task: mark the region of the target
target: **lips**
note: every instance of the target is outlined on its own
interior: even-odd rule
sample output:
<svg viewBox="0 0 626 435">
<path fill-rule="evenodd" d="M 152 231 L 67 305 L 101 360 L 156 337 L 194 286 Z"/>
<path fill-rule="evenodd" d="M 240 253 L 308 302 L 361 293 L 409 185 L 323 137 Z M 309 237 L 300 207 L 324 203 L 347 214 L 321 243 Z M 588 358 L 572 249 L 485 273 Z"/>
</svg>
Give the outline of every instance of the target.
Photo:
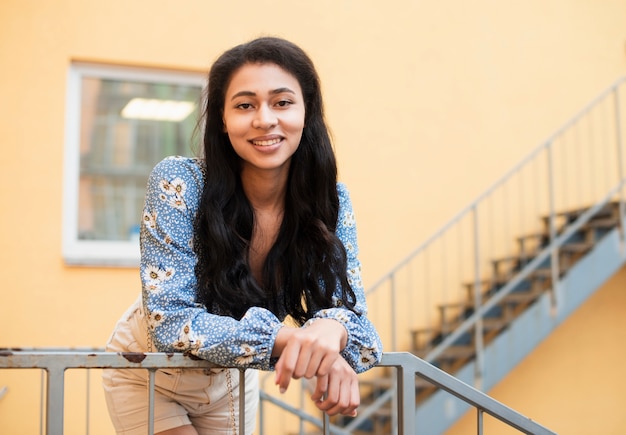
<svg viewBox="0 0 626 435">
<path fill-rule="evenodd" d="M 282 138 L 278 137 L 276 138 L 261 140 L 251 140 L 251 143 L 256 146 L 270 146 L 275 145 L 282 141 Z"/>
</svg>

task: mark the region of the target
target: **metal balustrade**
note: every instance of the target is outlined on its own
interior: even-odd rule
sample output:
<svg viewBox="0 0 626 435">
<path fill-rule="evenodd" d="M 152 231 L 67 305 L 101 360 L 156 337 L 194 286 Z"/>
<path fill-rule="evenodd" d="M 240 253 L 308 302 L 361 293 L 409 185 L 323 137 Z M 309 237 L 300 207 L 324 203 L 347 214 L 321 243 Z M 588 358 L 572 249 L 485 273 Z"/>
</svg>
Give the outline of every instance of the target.
<svg viewBox="0 0 626 435">
<path fill-rule="evenodd" d="M 386 324 L 388 333 L 381 338 L 390 351 L 407 350 L 413 347 L 410 338 L 410 331 L 427 331 L 426 335 L 435 333 L 433 326 L 446 321 L 437 317 L 437 307 L 470 300 L 476 312 L 461 325 L 440 325 L 447 337 L 436 346 L 413 350 L 432 363 L 452 345 L 459 336 L 472 330 L 477 363 L 476 382 L 480 383 L 480 369 L 484 355 L 484 326 L 481 321 L 485 313 L 504 297 L 542 261 L 550 260 L 550 278 L 558 286 L 560 272 L 558 258 L 560 248 L 571 234 L 586 222 L 597 211 L 612 200 L 619 203 L 620 216 L 626 216 L 626 155 L 622 136 L 626 123 L 626 100 L 622 95 L 626 90 L 626 77 L 620 77 L 479 196 L 384 275 L 367 290 L 368 303 L 387 304 L 392 314 L 371 312 L 369 316 L 375 325 Z M 483 280 L 499 275 L 493 260 L 507 258 L 513 254 L 541 259 L 515 273 L 511 272 L 504 276 L 510 284 L 501 288 L 493 300 L 483 300 Z M 544 226 L 548 228 L 550 245 L 543 249 L 521 245 L 514 253 L 511 242 L 536 233 Z M 590 208 L 565 234 L 559 234 L 559 212 L 583 207 Z M 553 304 L 559 305 L 554 291 Z M 448 335 L 445 326 L 455 330 Z M 537 221 L 541 215 L 546 219 L 543 223 Z M 414 308 L 423 306 L 423 312 Z"/>
<path fill-rule="evenodd" d="M 565 243 L 599 211 L 611 203 L 618 204 L 620 229 L 623 245 L 626 235 L 622 223 L 626 218 L 626 155 L 624 151 L 623 132 L 626 127 L 626 77 L 620 77 L 473 201 L 371 286 L 366 293 L 369 305 L 386 308 L 368 313 L 374 325 L 388 325 L 381 329 L 381 338 L 389 351 L 410 350 L 428 362 L 442 366 L 447 363 L 445 354 L 452 355 L 459 348 L 470 355 L 473 363 L 473 383 L 484 388 L 492 386 L 485 383 L 486 336 L 494 337 L 485 319 L 533 273 L 549 264 L 547 271 L 551 284 L 548 290 L 553 312 L 558 310 L 563 271 L 560 262 Z M 586 208 L 577 219 L 564 227 L 561 212 Z M 496 265 L 515 258 L 528 260 L 518 269 L 510 266 L 503 272 Z M 547 228 L 548 237 L 544 247 L 538 236 Z M 460 367 L 447 367 L 453 374 Z M 467 306 L 472 313 L 463 312 Z"/>
<path fill-rule="evenodd" d="M 64 374 L 67 369 L 96 369 L 111 368 L 144 369 L 149 371 L 150 388 L 147 399 L 149 403 L 149 435 L 153 435 L 154 397 L 154 374 L 158 368 L 214 368 L 218 366 L 206 361 L 180 354 L 158 353 L 114 353 L 93 349 L 0 349 L 0 369 L 42 369 L 46 374 L 45 401 L 42 401 L 40 418 L 45 422 L 45 434 L 50 435 L 62 435 L 64 426 Z M 415 391 L 415 381 L 418 376 L 464 401 L 477 409 L 477 433 L 482 434 L 484 412 L 523 433 L 535 435 L 549 435 L 553 432 L 470 386 L 410 353 L 398 352 L 384 353 L 379 367 L 394 367 L 396 371 L 396 388 L 387 391 L 386 396 L 378 399 L 382 401 L 395 399 L 397 416 L 397 434 L 416 434 Z M 318 419 L 302 414 L 310 422 L 320 427 L 325 435 L 331 433 L 345 435 L 350 434 L 350 427 L 340 428 L 332 426 L 326 416 Z M 240 370 L 239 397 L 239 409 L 245 410 L 245 370 Z M 239 432 L 245 433 L 245 415 L 242 411 L 239 416 Z M 268 401 L 281 405 L 266 394 L 261 394 L 261 401 Z M 291 407 L 288 411 L 298 413 L 299 409 Z"/>
</svg>

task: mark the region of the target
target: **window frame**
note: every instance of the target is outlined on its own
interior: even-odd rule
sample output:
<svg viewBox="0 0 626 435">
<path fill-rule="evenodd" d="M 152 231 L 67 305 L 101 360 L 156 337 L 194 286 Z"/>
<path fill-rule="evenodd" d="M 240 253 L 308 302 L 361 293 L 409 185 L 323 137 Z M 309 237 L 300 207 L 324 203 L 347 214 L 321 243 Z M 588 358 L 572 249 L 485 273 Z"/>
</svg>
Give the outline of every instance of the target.
<svg viewBox="0 0 626 435">
<path fill-rule="evenodd" d="M 203 90 L 206 84 L 206 74 L 201 72 L 108 64 L 91 62 L 75 61 L 70 64 L 67 78 L 66 99 L 63 182 L 62 233 L 62 256 L 65 263 L 69 265 L 116 267 L 135 267 L 139 265 L 140 257 L 139 242 L 135 240 L 125 241 L 90 240 L 80 240 L 78 233 L 79 201 L 81 112 L 81 90 L 83 77 L 87 77 L 111 80 L 132 81 L 197 86 Z"/>
</svg>

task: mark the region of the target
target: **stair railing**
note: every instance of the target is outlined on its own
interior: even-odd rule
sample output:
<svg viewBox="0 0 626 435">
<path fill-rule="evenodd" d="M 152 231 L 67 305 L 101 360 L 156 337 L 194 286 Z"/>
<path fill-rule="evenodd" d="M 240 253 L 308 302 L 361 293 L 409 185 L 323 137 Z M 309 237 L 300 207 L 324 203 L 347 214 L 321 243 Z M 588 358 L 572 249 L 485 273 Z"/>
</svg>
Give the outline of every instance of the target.
<svg viewBox="0 0 626 435">
<path fill-rule="evenodd" d="M 388 324 L 387 335 L 382 337 L 386 350 L 393 352 L 411 350 L 427 362 L 433 363 L 472 331 L 472 355 L 475 359 L 474 386 L 481 389 L 484 355 L 484 321 L 489 313 L 534 271 L 548 263 L 550 268 L 552 304 L 556 311 L 560 275 L 559 252 L 561 246 L 610 201 L 618 201 L 620 226 L 625 216 L 624 188 L 626 183 L 622 135 L 624 104 L 620 99 L 620 92 L 626 80 L 623 76 L 595 98 L 538 147 L 371 286 L 366 292 L 369 306 L 377 308 L 368 314 L 376 325 Z M 367 406 L 361 406 L 358 417 L 343 428 L 332 427 L 333 433 L 354 429 L 372 414 L 392 400 L 396 390 L 392 387 Z M 519 249 L 512 257 L 528 256 L 528 261 L 517 269 L 510 268 L 503 273 L 493 259 L 511 257 L 509 241 L 519 240 Z M 588 209 L 564 228 L 557 211 L 581 207 Z M 459 323 L 450 325 L 447 310 L 462 310 L 469 302 L 473 305 L 472 313 Z M 542 215 L 549 232 L 547 247 L 533 238 L 544 231 L 535 220 Z M 496 279 L 504 279 L 505 284 L 487 299 L 483 300 L 485 288 Z M 262 399 L 287 409 L 289 405 L 262 391 Z M 438 345 L 419 351 L 417 344 L 427 343 L 439 339 Z M 310 416 L 300 410 L 292 409 L 302 421 L 312 421 Z M 392 413 L 392 434 L 400 424 Z M 432 327 L 438 314 L 440 323 L 439 331 Z M 467 283 L 464 294 L 459 288 L 462 282 Z"/>
<path fill-rule="evenodd" d="M 154 353 L 118 353 L 106 352 L 96 349 L 68 349 L 0 349 L 0 368 L 17 369 L 40 369 L 45 371 L 47 380 L 45 391 L 46 400 L 41 402 L 41 421 L 45 421 L 45 434 L 50 435 L 59 435 L 64 433 L 64 425 L 65 405 L 64 394 L 66 386 L 64 376 L 67 369 L 86 369 L 88 374 L 90 369 L 103 368 L 145 369 L 149 372 L 148 398 L 149 402 L 148 423 L 148 435 L 153 434 L 155 373 L 158 368 L 216 368 L 214 364 L 182 354 Z M 528 434 L 539 435 L 555 435 L 553 432 L 468 385 L 409 353 L 384 353 L 380 367 L 395 367 L 397 399 L 396 412 L 398 419 L 398 435 L 416 434 L 415 395 L 415 377 L 418 376 L 459 398 L 477 409 L 478 433 L 482 433 L 483 414 L 487 413 L 508 425 Z M 245 379 L 244 370 L 240 370 L 239 395 L 238 409 L 243 410 L 239 416 L 239 433 L 245 433 Z M 304 414 L 308 421 L 322 428 L 324 434 L 336 434 L 347 435 L 351 433 L 350 429 L 333 427 L 328 422 L 328 418 L 316 419 Z M 87 405 L 85 434 L 90 430 L 89 413 L 89 405 Z M 90 390 L 86 388 L 86 404 L 90 402 Z M 297 409 L 292 409 L 288 406 L 281 406 L 288 411 L 301 412 Z M 268 400 L 263 394 L 261 400 Z M 40 430 L 43 433 L 43 423 Z"/>
<path fill-rule="evenodd" d="M 480 434 L 482 430 L 482 417 L 485 412 L 526 433 L 548 435 L 550 431 L 428 363 L 442 356 L 456 341 L 473 328 L 476 364 L 475 383 L 480 388 L 483 327 L 482 322 L 488 312 L 510 293 L 514 287 L 549 258 L 553 286 L 558 285 L 559 275 L 558 251 L 560 246 L 610 200 L 619 200 L 620 224 L 625 216 L 623 147 L 621 134 L 624 109 L 618 93 L 626 78 L 620 78 L 534 151 L 367 290 L 368 304 L 380 308 L 386 305 L 372 300 L 383 297 L 387 288 L 389 310 L 377 309 L 369 314 L 377 325 L 390 319 L 390 336 L 382 339 L 392 352 L 385 352 L 381 366 L 398 367 L 397 385 L 368 408 L 361 409 L 361 414 L 366 416 L 385 403 L 397 390 L 397 424 L 400 434 L 414 427 L 415 374 L 477 407 Z M 55 358 L 50 352 L 45 355 L 20 352 L 16 355 L 5 350 L 0 355 L 0 368 L 19 367 L 42 368 L 48 372 L 48 394 L 60 391 L 61 396 L 47 400 L 47 433 L 62 433 L 63 417 L 63 374 L 66 368 L 124 367 L 142 365 L 150 370 L 152 387 L 156 367 L 196 367 L 207 362 L 178 359 L 179 355 L 137 355 L 143 358 L 134 362 L 124 356 L 94 352 L 84 355 L 76 351 L 63 352 Z M 542 212 L 549 228 L 550 242 L 548 246 L 522 246 L 516 255 L 533 253 L 528 262 L 520 271 L 507 270 L 509 282 L 486 301 L 482 300 L 485 283 L 485 269 L 498 275 L 499 269 L 488 260 L 509 255 L 507 243 L 516 236 L 536 231 L 531 220 Z M 444 311 L 467 297 L 451 288 L 469 280 L 468 291 L 475 311 L 459 325 L 452 325 L 435 348 L 429 349 L 423 360 L 394 351 L 413 347 L 415 340 L 399 342 L 399 329 L 429 332 L 433 314 L 441 314 L 442 330 L 447 327 Z M 583 206 L 591 207 L 560 233 L 557 210 Z M 291 407 L 262 393 L 262 400 L 269 401 L 289 411 Z M 340 428 L 331 428 L 325 418 L 321 423 L 325 433 L 342 433 Z M 419 303 L 425 308 L 421 315 L 416 315 L 415 307 Z M 396 303 L 401 290 L 403 310 Z M 553 287 L 554 305 L 558 306 L 557 293 Z M 512 190 L 517 190 L 515 203 L 511 201 Z M 316 422 L 303 412 L 300 418 Z M 419 302 L 415 296 L 421 293 L 423 299 Z M 240 415 L 241 428 L 245 423 Z M 385 316 L 377 321 L 375 316 Z"/>
<path fill-rule="evenodd" d="M 387 335 L 382 338 L 387 350 L 395 351 L 411 349 L 427 361 L 434 362 L 470 333 L 476 361 L 475 383 L 479 386 L 482 378 L 483 342 L 486 315 L 534 270 L 548 264 L 553 285 L 551 291 L 553 306 L 558 308 L 557 289 L 560 276 L 559 251 L 564 242 L 609 201 L 618 201 L 621 219 L 625 216 L 624 193 L 625 174 L 622 135 L 624 104 L 620 96 L 626 77 L 622 77 L 593 100 L 525 158 L 375 283 L 367 292 L 368 303 L 378 308 L 369 314 L 376 325 L 388 324 Z M 591 207 L 563 232 L 563 223 L 558 211 Z M 499 279 L 509 282 L 485 302 L 485 290 Z M 549 239 L 547 247 L 531 236 L 541 233 L 544 228 L 549 230 Z M 459 324 L 449 320 L 461 318 L 461 310 L 473 305 L 473 313 Z M 527 258 L 527 264 L 515 268 L 505 262 L 519 256 Z M 511 242 L 518 239 L 520 244 L 517 252 L 511 252 Z M 543 229 L 536 216 L 544 216 Z M 439 328 L 433 327 L 438 316 Z M 433 341 L 438 344 L 428 347 Z"/>
</svg>

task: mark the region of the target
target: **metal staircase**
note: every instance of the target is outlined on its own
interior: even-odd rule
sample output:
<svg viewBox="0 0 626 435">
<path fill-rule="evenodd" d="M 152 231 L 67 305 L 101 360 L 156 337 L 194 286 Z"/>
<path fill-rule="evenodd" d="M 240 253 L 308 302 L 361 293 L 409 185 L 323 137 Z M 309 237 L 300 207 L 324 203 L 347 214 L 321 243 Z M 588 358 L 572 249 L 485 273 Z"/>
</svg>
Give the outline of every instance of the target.
<svg viewBox="0 0 626 435">
<path fill-rule="evenodd" d="M 541 261 L 491 309 L 482 316 L 483 342 L 486 347 L 521 314 L 539 299 L 544 294 L 551 291 L 553 287 L 551 261 L 551 256 Z M 610 232 L 620 227 L 620 216 L 619 203 L 612 202 L 603 206 L 573 233 L 558 249 L 558 279 L 560 280 Z M 517 238 L 517 254 L 492 260 L 491 274 L 480 282 L 481 301 L 487 302 L 501 290 L 514 276 L 518 274 L 544 250 L 550 250 L 549 219 L 543 217 L 544 231 L 521 236 Z M 475 312 L 475 283 L 465 283 L 464 287 L 467 293 L 467 298 L 455 303 L 447 303 L 439 305 L 440 318 L 438 324 L 429 330 L 412 330 L 412 345 L 411 352 L 420 357 L 427 358 L 429 353 Z M 453 374 L 475 358 L 474 333 L 466 332 L 432 361 L 437 366 Z M 557 213 L 559 221 L 557 234 L 561 235 L 571 225 L 588 209 L 583 208 Z"/>
<path fill-rule="evenodd" d="M 626 108 L 620 94 L 624 92 L 626 78 L 621 77 L 510 171 L 375 284 L 367 293 L 370 306 L 389 308 L 369 314 L 377 325 L 388 325 L 388 335 L 382 338 L 388 351 L 408 350 L 431 364 L 484 391 L 492 387 L 592 293 L 624 264 L 625 171 L 622 133 Z M 417 378 L 415 383 L 418 430 L 419 435 L 440 434 L 460 417 L 467 408 L 455 405 L 436 387 Z M 337 426 L 348 424 L 370 433 L 394 433 L 394 414 L 378 399 L 394 386 L 390 378 L 379 377 L 362 381 L 378 409 L 366 411 L 370 422 L 336 421 Z"/>
<path fill-rule="evenodd" d="M 622 228 L 625 222 L 619 202 L 609 202 L 592 208 L 576 209 L 558 214 L 559 226 L 557 233 L 563 241 L 558 250 L 558 278 L 557 287 L 553 286 L 549 237 L 547 231 L 525 235 L 516 240 L 521 245 L 532 239 L 535 248 L 517 256 L 499 258 L 492 261 L 493 269 L 489 278 L 481 281 L 481 297 L 484 303 L 480 320 L 483 324 L 483 361 L 481 384 L 484 389 L 489 389 L 507 374 L 506 368 L 512 368 L 604 282 L 626 263 L 626 254 L 623 249 Z M 417 411 L 417 426 L 419 435 L 440 434 L 469 408 L 459 403 L 452 408 L 459 408 L 450 415 L 450 396 L 441 391 L 437 386 L 417 378 L 415 386 Z M 412 337 L 423 339 L 414 343 L 411 353 L 427 358 L 429 353 L 463 324 L 472 321 L 477 313 L 474 303 L 474 285 L 464 285 L 468 297 L 459 303 L 439 306 L 440 322 L 429 331 L 412 331 Z M 476 383 L 476 364 L 475 325 L 460 336 L 431 363 L 467 383 Z M 373 414 L 376 421 L 370 425 L 372 433 L 393 433 L 390 407 Z M 364 382 L 378 389 L 374 396 L 382 394 L 385 388 L 389 388 L 389 379 L 380 378 Z M 509 354 L 512 343 L 520 350 L 516 355 Z M 561 299 L 560 306 L 555 307 L 554 299 Z M 432 334 L 429 341 L 423 338 L 426 333 Z M 559 295 L 553 295 L 553 289 L 558 287 Z M 518 277 L 512 285 L 511 277 Z M 507 293 L 502 296 L 499 292 L 503 290 Z M 591 280 L 583 278 L 593 276 Z"/>
</svg>

